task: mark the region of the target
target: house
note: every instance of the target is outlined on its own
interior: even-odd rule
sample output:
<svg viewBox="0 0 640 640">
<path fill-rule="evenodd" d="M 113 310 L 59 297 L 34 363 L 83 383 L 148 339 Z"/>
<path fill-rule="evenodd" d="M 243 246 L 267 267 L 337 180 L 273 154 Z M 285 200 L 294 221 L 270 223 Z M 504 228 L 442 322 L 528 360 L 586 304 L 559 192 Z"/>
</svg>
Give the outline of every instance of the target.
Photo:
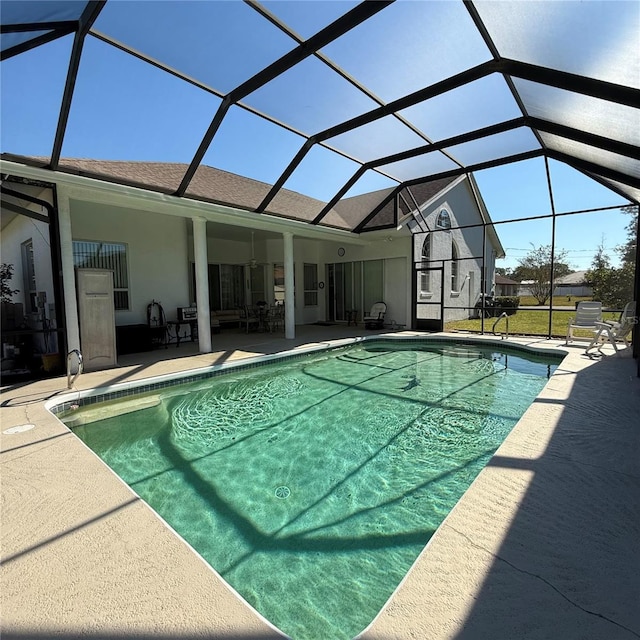
<svg viewBox="0 0 640 640">
<path fill-rule="evenodd" d="M 495 296 L 517 296 L 520 285 L 520 283 L 499 274 L 495 274 Z"/>
<path fill-rule="evenodd" d="M 294 337 L 296 324 L 360 320 L 376 300 L 387 303 L 386 325 L 441 329 L 445 320 L 469 317 L 485 283 L 493 284 L 495 258 L 504 254 L 472 177 L 463 176 L 424 183 L 414 188 L 411 195 L 418 205 L 411 208 L 406 199 L 388 197 L 392 189 L 345 198 L 333 206 L 324 225 L 310 225 L 292 217 L 312 217 L 326 204 L 284 189 L 274 202 L 273 210 L 260 214 L 254 212 L 270 185 L 210 167 L 200 167 L 187 198 L 170 195 L 186 165 L 163 163 L 62 159 L 62 170 L 54 172 L 33 165 L 38 161 L 28 157 L 24 163 L 3 159 L 2 258 L 15 268 L 13 302 L 23 305 L 25 325 L 31 331 L 33 354 L 77 350 L 91 354 L 90 344 L 115 331 L 110 360 L 95 356 L 94 367 L 114 365 L 119 353 L 147 347 L 149 323 L 168 323 L 175 332 L 184 308 L 196 307 L 199 347 L 204 352 L 211 350 L 211 312 L 237 314 L 260 301 L 285 303 L 285 336 Z M 96 269 L 111 273 L 110 308 L 102 310 L 93 338 L 86 331 L 96 323 L 83 322 L 79 274 Z M 373 229 L 351 233 L 352 221 L 377 208 Z M 160 302 L 165 315 L 149 314 L 150 304 Z M 187 337 L 185 322 L 178 329 Z M 481 240 L 487 223 L 486 242 Z"/>
<path fill-rule="evenodd" d="M 555 282 L 556 286 L 554 292 L 554 296 L 568 296 L 587 297 L 593 295 L 593 289 L 586 281 L 586 270 L 580 270 L 559 278 Z"/>
<path fill-rule="evenodd" d="M 482 293 L 490 293 L 493 288 L 496 258 L 503 258 L 505 254 L 473 176 L 459 178 L 424 202 L 417 211 L 411 213 L 407 223 L 413 234 L 413 250 L 417 273 L 416 327 L 428 329 L 439 328 L 439 322 L 465 319 L 476 315 L 474 309 L 480 300 Z"/>
</svg>

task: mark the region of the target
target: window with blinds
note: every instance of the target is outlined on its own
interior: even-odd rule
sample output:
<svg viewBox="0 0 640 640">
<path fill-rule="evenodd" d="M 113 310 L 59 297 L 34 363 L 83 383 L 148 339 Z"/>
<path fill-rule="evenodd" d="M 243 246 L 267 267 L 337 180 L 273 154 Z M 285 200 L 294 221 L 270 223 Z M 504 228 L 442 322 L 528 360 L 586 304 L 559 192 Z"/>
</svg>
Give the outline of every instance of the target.
<svg viewBox="0 0 640 640">
<path fill-rule="evenodd" d="M 88 241 L 73 241 L 73 250 L 74 264 L 76 268 L 84 268 L 107 269 L 112 271 L 113 275 L 115 310 L 129 310 L 127 251 L 126 245 L 121 243 Z"/>
</svg>

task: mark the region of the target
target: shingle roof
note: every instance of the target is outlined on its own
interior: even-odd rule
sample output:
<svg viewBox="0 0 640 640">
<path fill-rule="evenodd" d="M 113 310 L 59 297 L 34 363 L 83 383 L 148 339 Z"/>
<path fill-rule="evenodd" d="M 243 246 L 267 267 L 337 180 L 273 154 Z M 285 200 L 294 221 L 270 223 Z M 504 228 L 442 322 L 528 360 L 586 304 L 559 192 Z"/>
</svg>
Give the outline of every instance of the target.
<svg viewBox="0 0 640 640">
<path fill-rule="evenodd" d="M 519 285 L 520 283 L 509 278 L 496 273 L 495 278 L 495 284 L 506 285 Z"/>
<path fill-rule="evenodd" d="M 585 282 L 586 270 L 579 270 L 567 275 L 557 279 L 556 282 L 557 285 L 582 284 L 586 283 Z"/>
<path fill-rule="evenodd" d="M 171 194 L 177 190 L 188 166 L 182 163 L 174 163 L 61 158 L 59 166 L 60 171 Z M 257 208 L 272 188 L 269 184 L 205 165 L 200 165 L 188 187 L 185 197 L 251 211 Z M 320 224 L 343 229 L 352 230 L 392 193 L 394 189 L 390 188 L 342 199 L 332 208 Z M 326 203 L 287 189 L 281 189 L 269 205 L 265 213 L 298 220 L 311 221 L 322 211 Z M 410 187 L 415 199 L 421 204 L 440 192 L 458 178 L 452 177 Z M 395 224 L 394 200 L 392 198 L 365 227 L 371 229 Z M 2 158 L 45 166 L 48 159 L 40 157 L 25 157 L 2 153 Z"/>
</svg>

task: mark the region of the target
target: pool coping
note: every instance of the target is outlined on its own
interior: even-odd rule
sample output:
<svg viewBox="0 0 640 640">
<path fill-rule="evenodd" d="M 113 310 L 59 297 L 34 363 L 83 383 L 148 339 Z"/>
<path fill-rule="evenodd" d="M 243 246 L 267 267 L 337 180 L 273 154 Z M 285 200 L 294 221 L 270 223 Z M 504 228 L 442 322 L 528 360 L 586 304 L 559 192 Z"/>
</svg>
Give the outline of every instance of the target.
<svg viewBox="0 0 640 640">
<path fill-rule="evenodd" d="M 3 438 L 3 484 L 3 626 L 8 638 L 45 637 L 51 632 L 70 628 L 91 631 L 109 624 L 128 633 L 152 630 L 177 638 L 206 633 L 221 637 L 283 637 L 247 605 L 176 535 L 163 526 L 154 512 L 134 499 L 125 484 L 76 438 L 66 438 L 67 429 L 47 409 L 66 395 L 57 391 L 54 397 L 43 396 L 36 401 L 13 407 L 11 422 L 37 423 L 35 430 Z M 459 638 L 474 620 L 474 604 L 483 593 L 483 583 L 491 578 L 501 549 L 527 489 L 527 471 L 489 465 L 478 477 L 434 535 L 381 612 L 358 638 Z M 495 457 L 537 461 L 542 445 L 550 441 L 564 407 L 558 398 L 569 398 L 579 372 L 594 366 L 604 369 L 607 393 L 613 388 L 621 394 L 616 409 L 637 414 L 639 381 L 628 374 L 634 364 L 627 354 L 605 358 L 598 364 L 585 357 L 583 350 L 562 346 L 560 342 L 524 338 L 505 341 L 477 336 L 404 332 L 393 337 L 472 341 L 498 345 L 514 344 L 536 352 L 562 351 L 568 354 L 539 397 L 552 403 L 534 403 L 498 450 Z M 551 617 L 558 638 L 566 624 L 568 637 L 573 637 L 577 615 L 583 632 L 591 626 L 603 637 L 614 637 L 611 630 L 633 638 L 632 627 L 608 600 L 629 603 L 629 581 L 600 595 L 616 613 L 598 616 L 585 614 L 587 607 L 559 605 L 557 591 L 549 588 L 552 576 L 535 582 L 549 596 L 548 606 L 563 614 Z M 154 567 L 156 575 L 149 572 L 149 545 L 163 550 L 166 567 Z M 123 574 L 143 589 L 146 605 L 131 604 L 132 588 L 122 578 Z M 86 579 L 60 568 L 61 558 L 74 557 L 73 566 L 85 567 Z M 297 349 L 296 354 L 349 343 L 354 340 L 344 339 Z M 505 613 L 500 602 L 490 598 L 485 608 L 496 619 Z M 101 490 L 98 494 L 77 482 L 78 477 L 88 477 Z M 113 372 L 96 376 L 102 388 L 112 387 Z M 555 457 L 576 466 L 575 454 L 554 452 Z M 95 543 L 103 544 L 114 556 L 100 555 L 96 564 Z M 539 626 L 533 625 L 519 637 L 542 637 Z M 635 480 L 638 469 L 626 461 L 623 472 Z M 500 495 L 499 510 L 487 498 L 487 489 Z M 609 473 L 619 473 L 608 460 L 595 462 Z M 106 584 L 96 589 L 97 576 L 104 577 Z M 58 569 L 39 578 L 43 568 Z M 467 522 L 481 522 L 469 532 Z M 22 524 L 27 521 L 33 530 L 26 532 Z M 577 460 L 582 467 L 594 461 Z M 111 582 L 119 576 L 119 588 Z"/>
</svg>

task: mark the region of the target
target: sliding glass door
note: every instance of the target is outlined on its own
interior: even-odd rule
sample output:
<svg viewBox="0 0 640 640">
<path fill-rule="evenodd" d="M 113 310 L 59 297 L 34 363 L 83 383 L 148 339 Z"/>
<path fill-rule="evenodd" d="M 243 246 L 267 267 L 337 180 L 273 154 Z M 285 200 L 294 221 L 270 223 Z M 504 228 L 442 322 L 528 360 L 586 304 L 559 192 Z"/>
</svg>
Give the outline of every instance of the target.
<svg viewBox="0 0 640 640">
<path fill-rule="evenodd" d="M 348 321 L 355 310 L 360 319 L 368 311 L 375 302 L 383 300 L 383 284 L 384 264 L 382 260 L 326 264 L 327 295 L 327 321 Z"/>
<path fill-rule="evenodd" d="M 214 310 L 239 308 L 244 306 L 246 295 L 244 280 L 244 265 L 208 264 L 209 290 L 209 301 L 210 309 Z M 192 280 L 191 284 L 192 298 L 197 305 L 195 279 L 195 266 L 192 262 Z M 264 292 L 264 284 L 261 291 Z"/>
</svg>

